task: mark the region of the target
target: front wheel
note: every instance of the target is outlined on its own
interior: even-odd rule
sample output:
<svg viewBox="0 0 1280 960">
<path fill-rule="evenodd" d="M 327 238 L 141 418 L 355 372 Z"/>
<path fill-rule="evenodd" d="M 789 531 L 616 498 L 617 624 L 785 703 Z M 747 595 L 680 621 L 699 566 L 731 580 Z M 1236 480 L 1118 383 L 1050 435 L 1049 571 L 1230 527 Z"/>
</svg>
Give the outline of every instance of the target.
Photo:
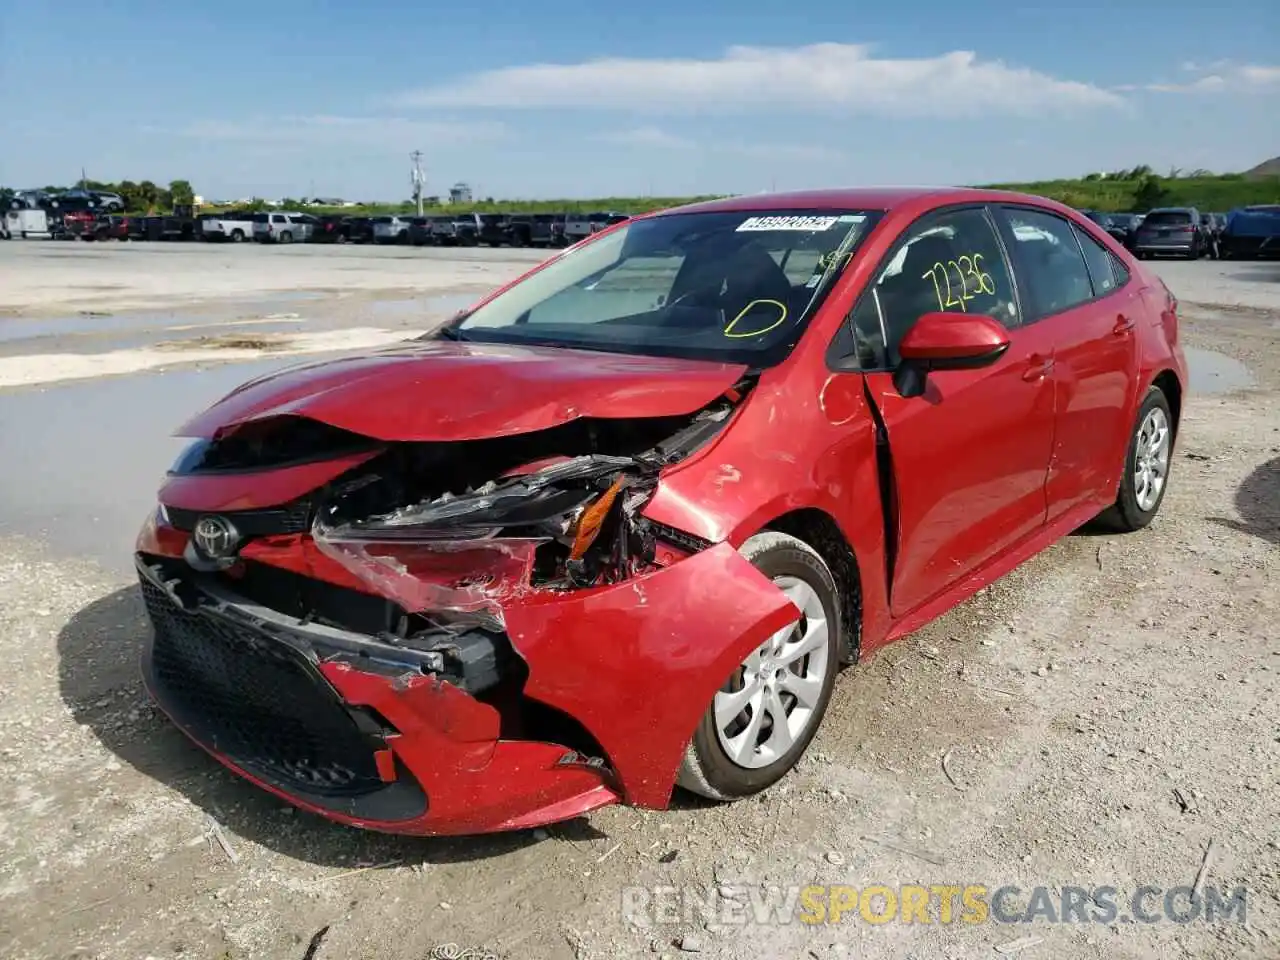
<svg viewBox="0 0 1280 960">
<path fill-rule="evenodd" d="M 1173 418 L 1167 399 L 1160 387 L 1152 386 L 1140 406 L 1127 451 L 1124 468 L 1116 501 L 1099 519 L 1103 525 L 1119 532 L 1133 532 L 1145 527 L 1156 517 L 1166 492 L 1174 440 Z"/>
<path fill-rule="evenodd" d="M 799 620 L 777 632 L 749 655 L 714 696 L 688 745 L 677 780 L 680 787 L 707 798 L 726 802 L 758 793 L 782 778 L 798 761 L 813 738 L 825 712 L 840 663 L 841 609 L 834 577 L 822 557 L 800 539 L 778 532 L 766 531 L 749 538 L 739 552 L 786 594 L 800 614 Z"/>
</svg>

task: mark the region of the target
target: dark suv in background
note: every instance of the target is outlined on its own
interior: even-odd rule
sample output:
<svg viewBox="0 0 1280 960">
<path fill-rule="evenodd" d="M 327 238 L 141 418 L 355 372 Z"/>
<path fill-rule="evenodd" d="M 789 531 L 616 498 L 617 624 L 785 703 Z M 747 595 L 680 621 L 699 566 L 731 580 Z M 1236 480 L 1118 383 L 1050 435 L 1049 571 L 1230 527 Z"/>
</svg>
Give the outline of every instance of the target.
<svg viewBox="0 0 1280 960">
<path fill-rule="evenodd" d="M 1160 208 L 1150 211 L 1134 233 L 1131 249 L 1141 258 L 1157 255 L 1173 255 L 1196 260 L 1206 253 L 1211 253 L 1214 245 L 1209 234 L 1209 227 L 1197 208 L 1184 207 L 1180 208 Z"/>
<path fill-rule="evenodd" d="M 1221 251 L 1224 258 L 1280 257 L 1280 205 L 1253 205 L 1233 210 L 1228 214 L 1220 237 Z"/>
</svg>

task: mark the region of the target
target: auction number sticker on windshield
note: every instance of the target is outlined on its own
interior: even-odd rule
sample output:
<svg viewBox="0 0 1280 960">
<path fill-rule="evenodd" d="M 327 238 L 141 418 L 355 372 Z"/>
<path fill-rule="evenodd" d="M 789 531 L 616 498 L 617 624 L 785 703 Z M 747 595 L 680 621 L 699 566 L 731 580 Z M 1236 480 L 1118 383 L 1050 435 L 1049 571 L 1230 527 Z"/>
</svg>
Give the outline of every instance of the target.
<svg viewBox="0 0 1280 960">
<path fill-rule="evenodd" d="M 824 231 L 830 229 L 842 220 L 839 216 L 755 216 L 747 219 L 736 228 L 736 232 L 765 231 L 800 231 L 805 232 Z"/>
</svg>

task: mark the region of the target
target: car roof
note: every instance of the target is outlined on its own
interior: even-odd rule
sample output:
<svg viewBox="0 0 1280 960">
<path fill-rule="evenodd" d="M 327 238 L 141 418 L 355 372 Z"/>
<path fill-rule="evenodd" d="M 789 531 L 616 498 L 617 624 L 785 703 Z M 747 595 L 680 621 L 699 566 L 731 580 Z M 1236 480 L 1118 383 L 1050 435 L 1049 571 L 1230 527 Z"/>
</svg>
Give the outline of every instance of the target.
<svg viewBox="0 0 1280 960">
<path fill-rule="evenodd" d="M 927 199 L 934 205 L 970 202 L 1026 202 L 1062 209 L 1059 204 L 1041 197 L 1007 191 L 941 186 L 900 186 L 832 189 L 744 195 L 697 203 L 674 208 L 680 212 L 761 212 L 796 209 L 834 210 L 865 209 L 889 210 Z"/>
</svg>

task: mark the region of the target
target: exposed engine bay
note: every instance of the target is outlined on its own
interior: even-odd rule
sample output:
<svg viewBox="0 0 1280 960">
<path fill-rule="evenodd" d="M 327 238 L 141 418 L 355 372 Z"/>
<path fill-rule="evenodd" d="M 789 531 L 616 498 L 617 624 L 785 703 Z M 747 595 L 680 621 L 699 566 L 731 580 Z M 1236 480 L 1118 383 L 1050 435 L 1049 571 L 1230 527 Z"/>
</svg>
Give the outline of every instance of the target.
<svg viewBox="0 0 1280 960">
<path fill-rule="evenodd" d="M 681 460 L 721 428 L 732 413 L 733 403 L 725 398 L 689 417 L 623 421 L 579 420 L 530 435 L 446 444 L 397 444 L 333 487 L 316 511 L 312 533 L 320 549 L 409 609 L 467 613 L 485 611 L 500 620 L 498 601 L 530 588 L 564 590 L 618 582 L 650 566 L 656 560 L 656 531 L 640 515 L 663 468 Z M 441 581 L 452 570 L 456 579 Z"/>
</svg>

